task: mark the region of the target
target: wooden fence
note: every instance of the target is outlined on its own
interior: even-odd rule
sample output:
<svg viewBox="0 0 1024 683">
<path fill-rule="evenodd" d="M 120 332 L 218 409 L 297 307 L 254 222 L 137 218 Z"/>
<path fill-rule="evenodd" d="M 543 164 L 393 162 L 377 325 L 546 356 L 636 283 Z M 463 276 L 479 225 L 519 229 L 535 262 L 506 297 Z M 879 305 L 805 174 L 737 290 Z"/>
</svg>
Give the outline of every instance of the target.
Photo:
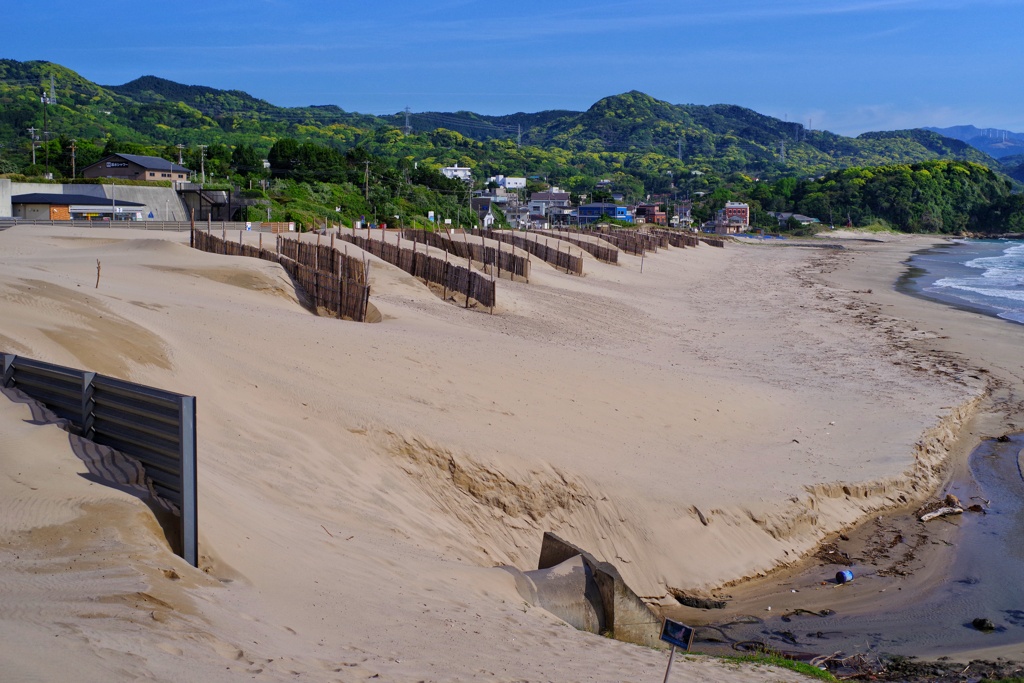
<svg viewBox="0 0 1024 683">
<path fill-rule="evenodd" d="M 529 255 L 516 254 L 512 249 L 502 250 L 500 240 L 497 247 L 488 246 L 482 242 L 454 239 L 444 232 L 431 232 L 423 230 L 406 229 L 401 233 L 405 239 L 425 244 L 454 254 L 472 261 L 477 261 L 486 266 L 490 266 L 492 274 L 514 280 L 519 278 L 528 282 L 530 273 L 530 262 Z"/>
<path fill-rule="evenodd" d="M 582 236 L 583 233 L 579 231 L 558 230 L 550 234 L 560 240 L 576 245 L 599 260 L 608 263 L 617 264 L 620 250 L 615 246 L 605 246 L 585 240 Z M 547 234 L 541 231 L 530 231 L 532 234 L 543 235 Z M 579 238 L 573 235 L 581 235 Z"/>
<path fill-rule="evenodd" d="M 567 246 L 566 252 L 561 251 L 557 244 L 551 248 L 549 239 L 540 240 L 540 236 L 535 240 L 509 230 L 486 230 L 474 229 L 471 234 L 505 242 L 524 250 L 557 268 L 564 270 L 569 274 L 582 275 L 584 258 L 581 251 L 579 255 L 572 255 Z"/>
<path fill-rule="evenodd" d="M 240 236 L 238 243 L 197 229 L 192 235 L 192 244 L 197 249 L 211 253 L 258 258 L 279 263 L 296 283 L 306 294 L 309 301 L 317 310 L 324 309 L 340 318 L 346 318 L 363 323 L 366 319 L 370 289 L 368 282 L 369 266 L 360 259 L 343 254 L 331 246 L 300 242 L 296 239 L 277 235 L 276 251 L 243 243 Z"/>
<path fill-rule="evenodd" d="M 656 249 L 658 245 L 636 231 L 629 231 L 619 230 L 613 231 L 608 227 L 584 230 L 580 229 L 570 229 L 571 232 L 578 232 L 582 234 L 592 234 L 612 244 L 622 251 L 632 255 L 643 256 L 647 250 Z"/>
<path fill-rule="evenodd" d="M 692 234 L 687 234 L 679 231 L 669 230 L 662 230 L 656 229 L 651 232 L 666 239 L 669 245 L 673 247 L 683 248 L 688 247 L 695 247 L 699 246 L 700 242 L 699 238 Z"/>
<path fill-rule="evenodd" d="M 667 239 L 663 236 L 654 232 L 642 232 L 638 230 L 622 229 L 614 229 L 607 227 L 599 228 L 599 233 L 602 239 L 614 238 L 619 239 L 627 238 L 636 240 L 643 246 L 644 250 L 657 252 L 658 248 L 668 248 L 670 245 Z"/>
<path fill-rule="evenodd" d="M 725 247 L 725 241 L 720 239 L 709 238 L 701 237 L 700 241 L 714 247 L 723 248 Z"/>
<path fill-rule="evenodd" d="M 349 233 L 343 230 L 338 234 L 341 240 L 351 243 L 414 276 L 444 287 L 446 298 L 448 290 L 462 294 L 466 297 L 466 308 L 474 300 L 493 311 L 496 300 L 496 287 L 494 277 L 455 263 L 442 259 L 427 253 L 426 248 L 422 251 L 402 247 L 398 244 L 387 243 L 384 239 L 378 240 Z"/>
</svg>

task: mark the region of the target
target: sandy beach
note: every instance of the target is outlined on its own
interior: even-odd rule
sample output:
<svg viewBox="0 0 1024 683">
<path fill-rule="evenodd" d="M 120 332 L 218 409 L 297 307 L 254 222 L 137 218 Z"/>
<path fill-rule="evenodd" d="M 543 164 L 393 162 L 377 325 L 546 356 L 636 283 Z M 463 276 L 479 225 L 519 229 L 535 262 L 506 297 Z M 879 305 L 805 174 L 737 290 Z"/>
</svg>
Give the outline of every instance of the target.
<svg viewBox="0 0 1024 683">
<path fill-rule="evenodd" d="M 842 240 L 845 249 L 745 245 L 664 250 L 641 259 L 622 255 L 618 266 L 587 259 L 584 277 L 569 276 L 534 259 L 529 283 L 500 281 L 495 315 L 447 304 L 414 278 L 372 257 L 371 299 L 383 322 L 365 325 L 315 316 L 300 304 L 291 281 L 276 263 L 191 251 L 187 234 L 19 226 L 0 233 L 0 350 L 197 396 L 198 411 L 200 570 L 173 555 L 149 507 L 133 494 L 86 478 L 66 433 L 37 419 L 22 400 L 0 400 L 0 668 L 16 680 L 170 680 L 600 681 L 653 680 L 663 674 L 668 654 L 577 631 L 521 597 L 504 565 L 535 570 L 543 533 L 550 530 L 616 567 L 631 587 L 653 606 L 675 605 L 675 595 L 704 596 L 794 564 L 830 536 L 882 511 L 918 505 L 938 491 L 977 441 L 1023 425 L 1021 326 L 905 296 L 892 288 L 907 255 L 932 241 L 908 237 L 882 243 Z M 672 680 L 800 680 L 793 673 L 695 657 L 676 662 Z"/>
</svg>

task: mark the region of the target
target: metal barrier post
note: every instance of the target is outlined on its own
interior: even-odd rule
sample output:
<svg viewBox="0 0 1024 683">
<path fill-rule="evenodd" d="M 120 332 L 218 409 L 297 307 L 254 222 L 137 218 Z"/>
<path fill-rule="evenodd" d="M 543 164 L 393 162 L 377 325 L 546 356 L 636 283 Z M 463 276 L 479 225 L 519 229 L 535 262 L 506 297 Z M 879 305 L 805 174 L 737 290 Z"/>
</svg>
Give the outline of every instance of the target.
<svg viewBox="0 0 1024 683">
<path fill-rule="evenodd" d="M 9 386 L 13 383 L 13 375 L 14 371 L 13 364 L 16 358 L 16 356 L 12 354 L 2 354 L 2 371 L 2 386 L 5 388 Z"/>
<path fill-rule="evenodd" d="M 81 436 L 87 439 L 91 439 L 93 435 L 94 385 L 95 372 L 84 372 L 82 380 L 82 386 L 80 412 L 79 422 L 81 431 Z"/>
<path fill-rule="evenodd" d="M 195 396 L 182 396 L 179 400 L 179 438 L 181 462 L 181 503 L 182 551 L 184 559 L 193 566 L 198 567 L 197 479 L 197 460 L 196 413 Z"/>
</svg>

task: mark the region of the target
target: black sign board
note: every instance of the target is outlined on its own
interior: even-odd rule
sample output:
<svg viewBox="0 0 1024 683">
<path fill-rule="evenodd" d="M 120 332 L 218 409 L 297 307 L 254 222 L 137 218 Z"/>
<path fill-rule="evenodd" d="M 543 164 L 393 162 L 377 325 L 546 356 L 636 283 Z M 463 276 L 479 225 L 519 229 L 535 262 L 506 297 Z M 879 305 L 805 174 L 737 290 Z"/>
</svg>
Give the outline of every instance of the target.
<svg viewBox="0 0 1024 683">
<path fill-rule="evenodd" d="M 689 650 L 694 636 L 694 629 L 681 623 L 666 619 L 664 623 L 660 638 L 661 640 L 685 650 Z"/>
</svg>

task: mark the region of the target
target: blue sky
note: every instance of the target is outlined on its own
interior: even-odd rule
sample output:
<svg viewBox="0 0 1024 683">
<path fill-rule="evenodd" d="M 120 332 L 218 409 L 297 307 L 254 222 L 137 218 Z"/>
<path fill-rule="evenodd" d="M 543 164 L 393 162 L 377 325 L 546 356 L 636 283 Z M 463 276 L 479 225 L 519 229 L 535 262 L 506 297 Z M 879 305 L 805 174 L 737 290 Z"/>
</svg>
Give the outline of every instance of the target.
<svg viewBox="0 0 1024 683">
<path fill-rule="evenodd" d="M 490 115 L 553 109 L 584 110 L 602 97 L 636 89 L 675 104 L 738 104 L 769 115 L 844 134 L 932 125 L 964 124 L 1024 131 L 1024 93 L 1019 76 L 1024 60 L 1024 0 L 751 0 L 503 2 L 449 0 L 441 2 L 240 0 L 171 3 L 116 0 L 102 4 L 57 0 L 42 4 L 12 0 L 0 58 L 55 61 L 102 85 L 121 84 L 143 75 L 155 75 L 182 83 L 241 90 L 280 106 L 335 104 L 347 110 L 373 114 L 464 109 Z"/>
</svg>

